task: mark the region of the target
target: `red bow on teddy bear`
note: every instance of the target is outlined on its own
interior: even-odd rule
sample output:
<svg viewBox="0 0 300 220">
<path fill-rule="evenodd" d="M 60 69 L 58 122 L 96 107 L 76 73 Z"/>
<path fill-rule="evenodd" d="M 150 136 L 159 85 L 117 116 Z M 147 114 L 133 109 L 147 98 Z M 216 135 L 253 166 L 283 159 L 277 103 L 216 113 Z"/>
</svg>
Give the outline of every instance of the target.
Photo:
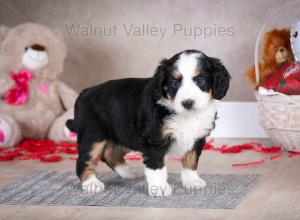
<svg viewBox="0 0 300 220">
<path fill-rule="evenodd" d="M 12 72 L 11 71 L 10 76 L 15 82 L 14 86 L 8 91 L 3 95 L 3 98 L 7 104 L 17 105 L 21 105 L 26 103 L 28 99 L 29 95 L 28 89 L 29 83 L 32 78 L 32 72 L 31 74 L 28 70 L 22 69 L 17 73 Z"/>
</svg>

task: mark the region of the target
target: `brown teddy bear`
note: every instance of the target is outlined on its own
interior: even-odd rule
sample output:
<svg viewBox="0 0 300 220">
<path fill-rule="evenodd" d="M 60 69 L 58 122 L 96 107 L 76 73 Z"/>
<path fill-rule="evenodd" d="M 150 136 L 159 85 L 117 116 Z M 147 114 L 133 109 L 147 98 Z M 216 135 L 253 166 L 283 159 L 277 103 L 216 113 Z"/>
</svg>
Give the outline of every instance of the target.
<svg viewBox="0 0 300 220">
<path fill-rule="evenodd" d="M 259 65 L 259 72 L 260 80 L 258 86 L 256 82 L 255 69 L 254 65 L 246 70 L 246 74 L 248 78 L 251 83 L 256 89 L 267 79 L 269 75 L 276 72 L 286 63 L 294 60 L 292 51 L 290 43 L 290 30 L 286 29 L 273 29 L 265 34 L 263 46 L 264 45 L 262 61 Z"/>
<path fill-rule="evenodd" d="M 58 35 L 46 27 L 38 24 L 30 23 L 23 23 L 12 28 L 0 27 L 0 146 L 13 146 L 23 138 L 48 138 L 54 141 L 66 141 L 76 139 L 75 135 L 71 133 L 66 129 L 65 124 L 66 120 L 73 117 L 73 107 L 78 94 L 56 78 L 62 73 L 64 61 L 67 53 L 67 49 L 65 45 Z"/>
</svg>

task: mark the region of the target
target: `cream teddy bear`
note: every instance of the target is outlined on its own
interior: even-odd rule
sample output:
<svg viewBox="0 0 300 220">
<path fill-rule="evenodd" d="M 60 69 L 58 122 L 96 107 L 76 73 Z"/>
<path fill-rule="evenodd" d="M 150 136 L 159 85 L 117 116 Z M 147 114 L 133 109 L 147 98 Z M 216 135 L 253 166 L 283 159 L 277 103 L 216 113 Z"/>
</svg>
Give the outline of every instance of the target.
<svg viewBox="0 0 300 220">
<path fill-rule="evenodd" d="M 67 49 L 65 45 L 58 35 L 46 27 L 38 24 L 30 23 L 23 23 L 12 28 L 0 27 L 0 146 L 13 146 L 23 138 L 47 138 L 54 141 L 65 141 L 76 140 L 76 135 L 67 130 L 65 123 L 66 120 L 73 117 L 73 107 L 78 94 L 56 78 L 62 73 L 65 58 L 67 53 Z"/>
</svg>

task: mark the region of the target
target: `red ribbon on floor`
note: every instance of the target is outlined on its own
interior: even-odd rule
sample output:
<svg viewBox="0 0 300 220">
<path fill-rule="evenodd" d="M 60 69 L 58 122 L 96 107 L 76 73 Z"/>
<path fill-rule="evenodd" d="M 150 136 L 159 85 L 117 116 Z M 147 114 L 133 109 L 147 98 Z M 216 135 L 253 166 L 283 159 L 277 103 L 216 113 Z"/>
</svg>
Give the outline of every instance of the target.
<svg viewBox="0 0 300 220">
<path fill-rule="evenodd" d="M 76 143 L 68 143 L 64 142 L 56 143 L 52 141 L 48 140 L 41 140 L 25 139 L 18 144 L 13 148 L 0 148 L 0 161 L 11 161 L 15 159 L 18 160 L 39 160 L 42 162 L 57 162 L 62 160 L 64 158 L 59 154 L 63 153 L 68 154 L 78 154 L 77 145 Z"/>
<path fill-rule="evenodd" d="M 266 147 L 263 144 L 259 143 L 249 143 L 238 145 L 231 146 L 223 145 L 222 146 L 217 148 L 212 145 L 212 140 L 206 144 L 204 148 L 205 150 L 209 150 L 218 151 L 222 153 L 239 153 L 245 150 L 250 150 L 258 152 L 264 154 L 273 154 L 272 156 L 268 156 L 263 159 L 242 163 L 235 163 L 231 165 L 234 167 L 243 167 L 261 164 L 269 160 L 272 160 L 277 159 L 283 156 L 283 152 L 281 148 L 276 146 Z"/>
<path fill-rule="evenodd" d="M 289 151 L 289 153 L 288 157 L 291 157 L 289 158 L 296 156 L 300 156 L 300 152 L 296 151 Z"/>
<path fill-rule="evenodd" d="M 219 147 L 215 147 L 212 143 L 213 143 L 213 140 L 209 140 L 204 147 L 204 150 L 208 150 L 217 151 L 224 154 L 233 153 L 241 153 L 242 151 L 249 150 L 255 151 L 259 153 L 266 154 L 273 154 L 271 155 L 259 160 L 241 163 L 235 163 L 231 165 L 234 167 L 244 167 L 262 164 L 267 161 L 270 160 L 274 160 L 279 158 L 283 156 L 283 152 L 281 148 L 275 146 L 269 147 L 265 147 L 263 144 L 259 143 L 248 143 L 239 145 L 235 145 L 231 146 L 223 145 Z M 136 154 L 130 155 L 126 158 L 125 156 L 125 159 L 132 160 L 139 160 L 142 158 L 141 154 L 137 153 Z M 288 151 L 289 155 L 289 157 L 299 156 L 300 152 Z M 179 157 L 172 157 L 171 160 L 181 160 L 181 158 Z"/>
<path fill-rule="evenodd" d="M 0 161 L 25 160 L 39 160 L 42 162 L 58 162 L 64 159 L 62 154 L 78 154 L 77 145 L 76 143 L 72 143 L 62 142 L 58 143 L 48 140 L 40 140 L 26 139 L 19 143 L 16 147 L 12 148 L 0 148 Z M 215 147 L 213 144 L 213 140 L 209 140 L 204 147 L 204 150 L 208 150 L 217 151 L 221 153 L 227 154 L 232 153 L 236 154 L 246 150 L 251 150 L 263 154 L 267 156 L 259 160 L 242 163 L 235 163 L 231 165 L 234 167 L 244 167 L 261 164 L 269 160 L 274 160 L 279 158 L 283 156 L 283 152 L 281 148 L 273 146 L 271 147 L 266 147 L 260 143 L 248 143 L 239 145 L 235 145 L 231 146 L 223 145 L 219 147 Z M 125 156 L 125 160 L 141 160 L 143 156 L 139 153 L 130 153 Z M 300 152 L 294 151 L 288 151 L 288 157 L 291 158 L 300 155 Z M 77 160 L 77 157 L 70 157 L 67 159 L 73 160 Z M 174 157 L 170 160 L 180 160 L 182 158 Z"/>
</svg>

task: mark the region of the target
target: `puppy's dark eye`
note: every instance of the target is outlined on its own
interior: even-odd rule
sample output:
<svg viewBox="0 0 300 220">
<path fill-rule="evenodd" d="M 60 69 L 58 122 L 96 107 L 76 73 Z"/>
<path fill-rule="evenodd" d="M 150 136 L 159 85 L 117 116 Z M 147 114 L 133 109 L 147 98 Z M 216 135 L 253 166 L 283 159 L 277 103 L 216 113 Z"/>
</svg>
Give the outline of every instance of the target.
<svg viewBox="0 0 300 220">
<path fill-rule="evenodd" d="M 171 83 L 172 85 L 172 87 L 176 88 L 180 85 L 179 84 L 178 80 L 172 79 Z"/>
<path fill-rule="evenodd" d="M 195 81 L 198 86 L 202 86 L 206 83 L 205 82 L 204 78 L 200 77 L 196 77 L 198 78 L 195 78 Z"/>
</svg>

